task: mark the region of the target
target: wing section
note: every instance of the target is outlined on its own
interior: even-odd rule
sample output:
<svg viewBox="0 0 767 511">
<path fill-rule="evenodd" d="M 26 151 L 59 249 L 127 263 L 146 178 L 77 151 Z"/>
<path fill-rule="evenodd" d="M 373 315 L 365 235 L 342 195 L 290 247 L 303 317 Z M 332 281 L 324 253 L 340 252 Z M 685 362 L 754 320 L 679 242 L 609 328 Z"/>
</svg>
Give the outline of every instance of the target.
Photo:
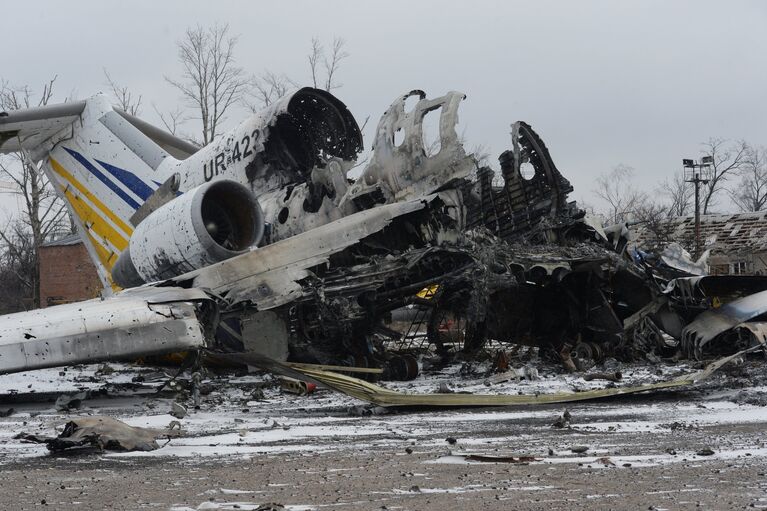
<svg viewBox="0 0 767 511">
<path fill-rule="evenodd" d="M 160 288 L 146 287 L 125 291 L 109 298 L 62 305 L 7 315 L 0 317 L 0 374 L 67 365 L 174 352 L 202 348 L 207 344 L 204 329 L 197 316 L 207 307 L 214 306 L 209 296 L 201 290 L 169 287 Z"/>
</svg>

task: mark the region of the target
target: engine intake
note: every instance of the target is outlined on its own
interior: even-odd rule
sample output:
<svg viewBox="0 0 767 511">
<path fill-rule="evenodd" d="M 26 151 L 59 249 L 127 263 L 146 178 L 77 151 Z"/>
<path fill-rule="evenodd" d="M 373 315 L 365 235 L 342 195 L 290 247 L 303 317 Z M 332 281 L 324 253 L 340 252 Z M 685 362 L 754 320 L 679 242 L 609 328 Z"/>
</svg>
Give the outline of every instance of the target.
<svg viewBox="0 0 767 511">
<path fill-rule="evenodd" d="M 128 248 L 121 254 L 112 270 L 113 281 L 122 288 L 134 287 L 145 283 L 174 277 L 230 258 L 245 252 L 260 241 L 264 230 L 264 217 L 258 201 L 247 187 L 232 180 L 217 180 L 198 186 L 164 205 L 145 218 L 136 228 L 130 240 Z"/>
</svg>

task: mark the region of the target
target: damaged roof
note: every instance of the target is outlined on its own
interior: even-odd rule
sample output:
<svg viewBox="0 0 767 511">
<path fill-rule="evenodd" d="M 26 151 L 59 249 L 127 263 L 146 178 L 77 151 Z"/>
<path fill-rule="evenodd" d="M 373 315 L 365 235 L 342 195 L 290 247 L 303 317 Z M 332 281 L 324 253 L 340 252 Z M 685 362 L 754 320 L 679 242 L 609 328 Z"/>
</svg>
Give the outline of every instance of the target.
<svg viewBox="0 0 767 511">
<path fill-rule="evenodd" d="M 717 252 L 738 252 L 747 251 L 751 252 L 767 250 L 767 211 L 731 214 L 721 214 L 701 215 L 701 239 L 705 247 Z M 669 239 L 676 240 L 695 240 L 695 224 L 694 215 L 682 217 L 678 217 L 668 220 Z M 650 244 L 655 238 L 655 234 L 645 226 L 639 225 L 634 228 L 634 238 L 638 246 Z"/>
</svg>

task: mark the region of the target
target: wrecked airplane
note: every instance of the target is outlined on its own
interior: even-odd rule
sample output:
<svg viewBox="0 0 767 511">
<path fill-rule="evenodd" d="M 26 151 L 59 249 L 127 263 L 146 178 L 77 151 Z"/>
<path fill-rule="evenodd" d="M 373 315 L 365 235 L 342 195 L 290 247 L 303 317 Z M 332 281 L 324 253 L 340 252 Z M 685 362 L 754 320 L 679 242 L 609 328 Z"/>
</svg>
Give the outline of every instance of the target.
<svg viewBox="0 0 767 511">
<path fill-rule="evenodd" d="M 361 130 L 344 104 L 326 91 L 304 88 L 291 93 L 204 148 L 198 148 L 111 106 L 103 94 L 78 102 L 0 114 L 0 153 L 21 151 L 40 164 L 68 206 L 104 286 L 105 298 L 0 317 L 0 374 L 91 361 L 182 351 L 251 354 L 240 359 L 275 369 L 292 362 L 381 369 L 384 378 L 407 379 L 418 375 L 418 362 L 410 351 L 392 348 L 392 343 L 413 334 L 443 359 L 480 350 L 488 341 L 536 347 L 561 361 L 570 370 L 583 369 L 609 356 L 621 359 L 729 354 L 765 344 L 765 281 L 759 278 L 702 277 L 657 263 L 631 246 L 626 226 L 606 228 L 567 199 L 573 187 L 558 170 L 545 144 L 528 123 L 513 123 L 511 148 L 501 154 L 499 175 L 467 154 L 456 132 L 458 106 L 466 96 L 455 91 L 431 100 L 420 90 L 399 97 L 384 114 L 376 130 L 372 155 L 357 180 L 348 176 L 362 150 Z M 433 154 L 424 147 L 423 118 L 439 109 L 439 150 Z M 407 333 L 388 327 L 392 314 L 407 308 L 415 313 Z M 405 101 L 415 96 L 415 106 L 406 112 Z"/>
</svg>

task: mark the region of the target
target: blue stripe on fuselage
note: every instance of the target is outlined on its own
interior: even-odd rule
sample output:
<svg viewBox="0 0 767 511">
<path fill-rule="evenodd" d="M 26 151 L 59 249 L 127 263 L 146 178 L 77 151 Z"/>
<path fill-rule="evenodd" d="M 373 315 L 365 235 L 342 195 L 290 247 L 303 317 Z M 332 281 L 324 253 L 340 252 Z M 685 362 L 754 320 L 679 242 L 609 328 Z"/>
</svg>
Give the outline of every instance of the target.
<svg viewBox="0 0 767 511">
<path fill-rule="evenodd" d="M 154 190 L 151 188 L 134 174 L 128 171 L 96 159 L 95 161 L 103 167 L 141 199 L 145 201 L 151 196 Z"/>
<path fill-rule="evenodd" d="M 117 195 L 134 209 L 139 209 L 139 204 L 124 191 L 88 161 L 85 157 L 76 151 L 66 148 L 64 148 L 69 154 L 101 181 Z"/>
</svg>

